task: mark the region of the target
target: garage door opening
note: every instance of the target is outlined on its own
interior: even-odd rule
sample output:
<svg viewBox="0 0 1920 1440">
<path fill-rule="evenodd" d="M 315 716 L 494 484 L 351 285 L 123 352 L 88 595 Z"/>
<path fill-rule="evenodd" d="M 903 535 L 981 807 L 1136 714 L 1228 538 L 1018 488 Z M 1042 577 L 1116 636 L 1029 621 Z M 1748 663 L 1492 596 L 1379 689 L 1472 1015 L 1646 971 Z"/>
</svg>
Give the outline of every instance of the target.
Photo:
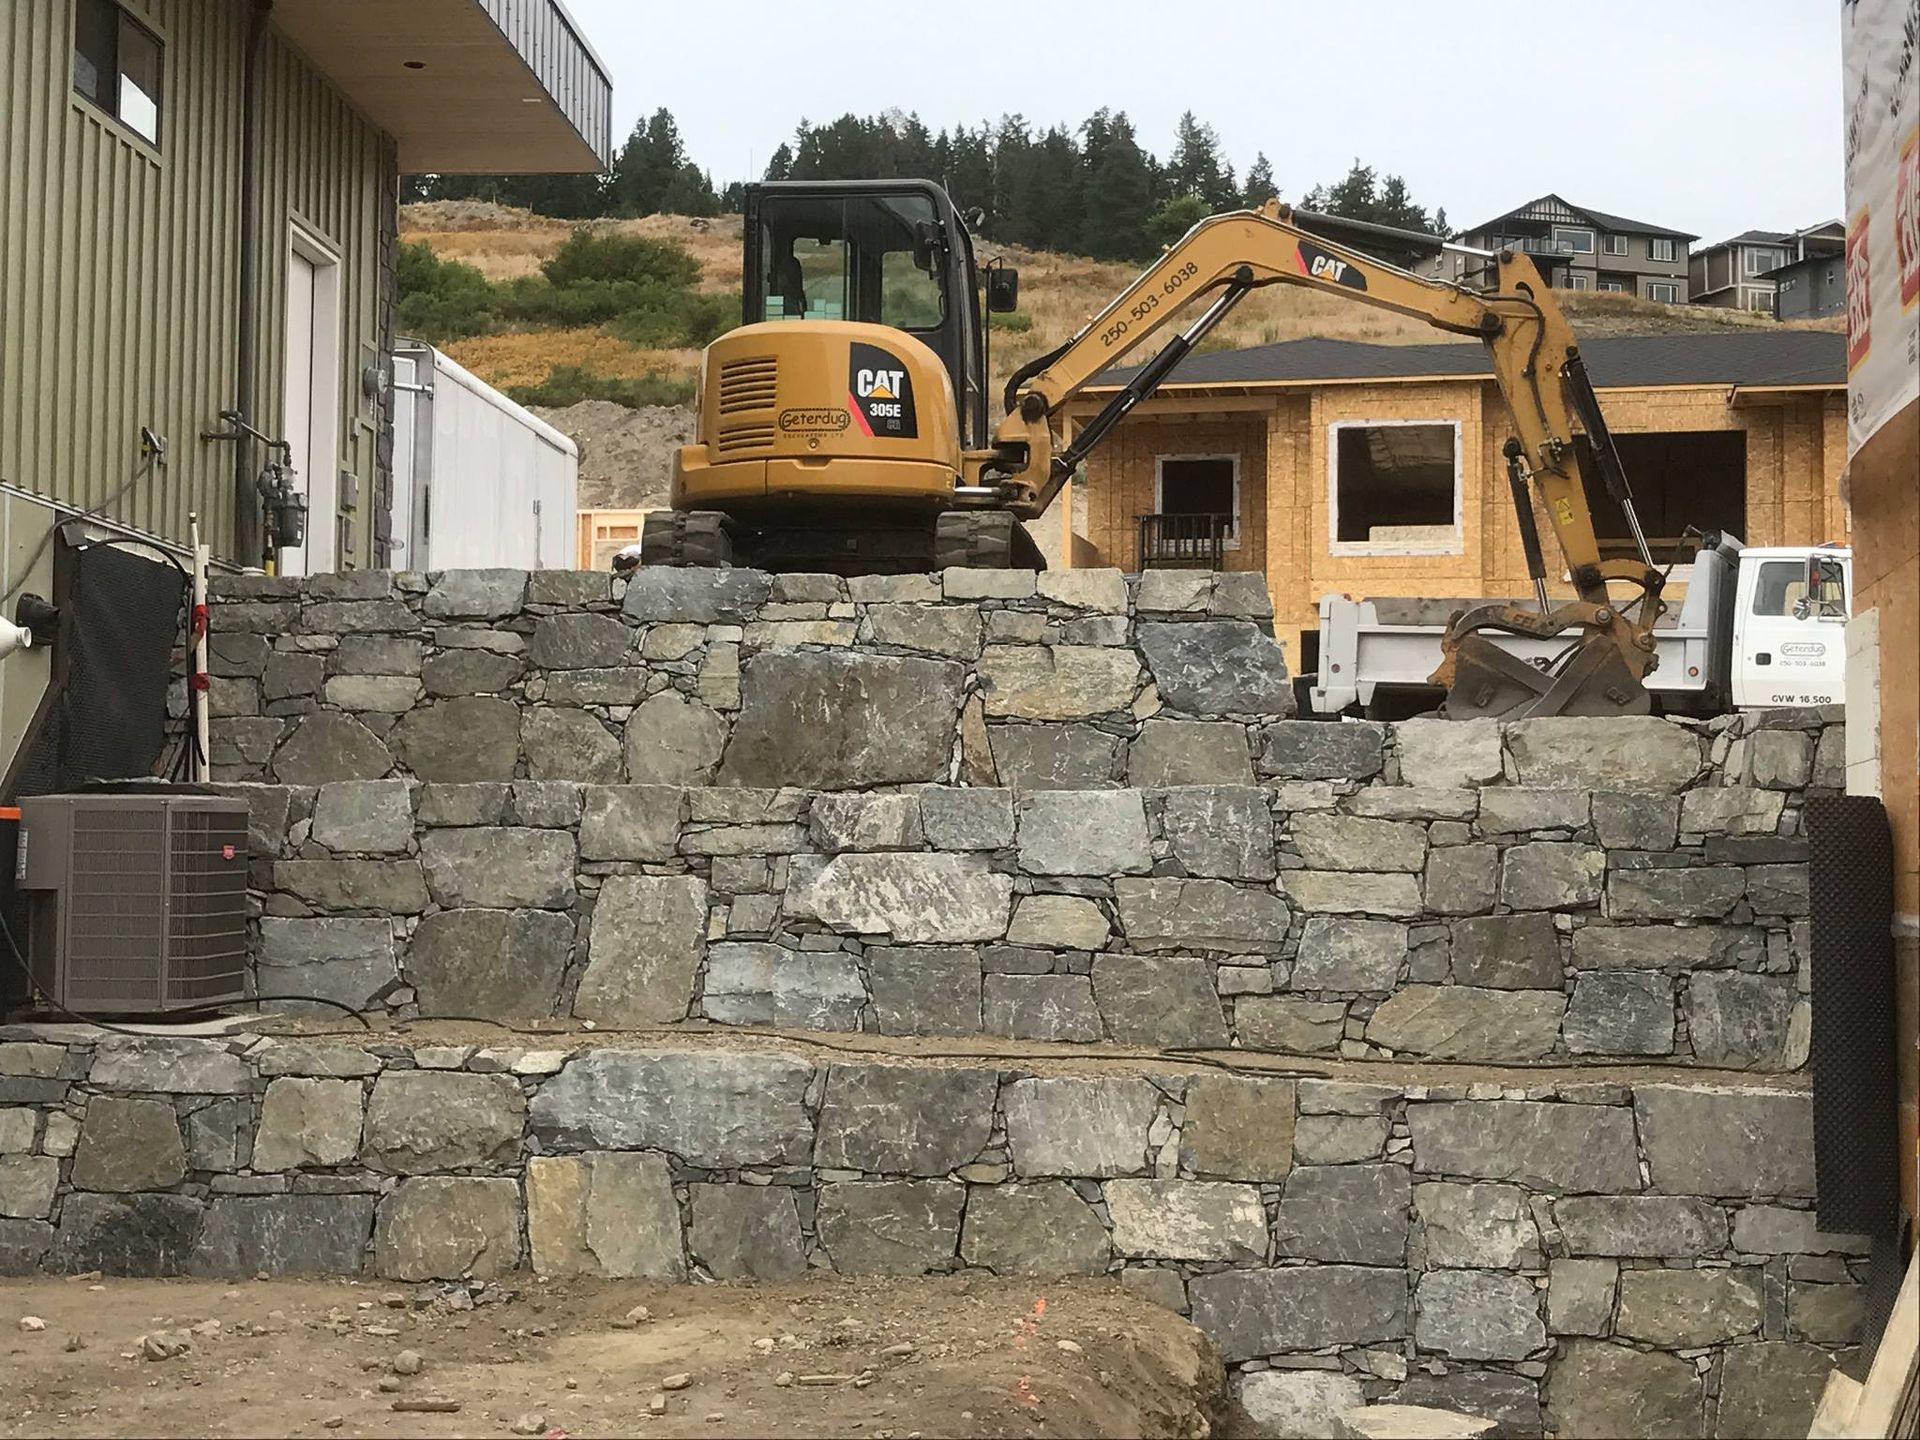
<svg viewBox="0 0 1920 1440">
<path fill-rule="evenodd" d="M 1745 431 L 1615 433 L 1614 440 L 1656 565 L 1689 563 L 1698 546 L 1687 534 L 1689 527 L 1700 532 L 1719 531 L 1747 540 Z M 1589 482 L 1587 496 L 1603 558 L 1638 558 L 1624 514 L 1600 482 L 1585 435 L 1576 438 Z"/>
<path fill-rule="evenodd" d="M 1459 429 L 1456 423 L 1367 423 L 1336 423 L 1332 428 L 1332 539 L 1336 553 L 1434 554 L 1459 551 L 1460 470 Z"/>
</svg>

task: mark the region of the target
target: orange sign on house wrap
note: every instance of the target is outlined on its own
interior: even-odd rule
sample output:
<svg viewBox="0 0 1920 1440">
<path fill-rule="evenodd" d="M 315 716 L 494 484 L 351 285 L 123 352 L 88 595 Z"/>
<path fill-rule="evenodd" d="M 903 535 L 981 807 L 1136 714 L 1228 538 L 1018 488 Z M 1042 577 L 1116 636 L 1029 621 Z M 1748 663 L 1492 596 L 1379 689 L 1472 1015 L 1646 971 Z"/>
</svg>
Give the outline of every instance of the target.
<svg viewBox="0 0 1920 1440">
<path fill-rule="evenodd" d="M 1872 332 L 1870 211 L 1863 207 L 1849 222 L 1845 248 L 1845 269 L 1847 296 L 1848 371 L 1850 375 L 1868 358 L 1872 349 Z"/>
<path fill-rule="evenodd" d="M 1920 124 L 1916 124 L 1903 143 L 1899 159 L 1894 212 L 1894 228 L 1901 306 L 1904 311 L 1920 303 Z"/>
</svg>

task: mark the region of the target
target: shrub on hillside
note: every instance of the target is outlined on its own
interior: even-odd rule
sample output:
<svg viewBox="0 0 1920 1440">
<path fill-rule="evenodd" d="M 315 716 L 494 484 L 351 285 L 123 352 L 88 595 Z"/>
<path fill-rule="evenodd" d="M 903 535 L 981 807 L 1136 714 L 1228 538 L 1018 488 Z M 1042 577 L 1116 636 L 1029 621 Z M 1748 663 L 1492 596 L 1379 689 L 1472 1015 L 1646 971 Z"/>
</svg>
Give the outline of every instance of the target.
<svg viewBox="0 0 1920 1440">
<path fill-rule="evenodd" d="M 651 374 L 632 378 L 606 377 L 578 365 L 554 366 L 540 385 L 508 388 L 508 396 L 519 404 L 558 408 L 589 400 L 605 400 L 631 407 L 654 405 L 685 405 L 693 399 L 694 383 L 690 378 Z"/>
<path fill-rule="evenodd" d="M 486 333 L 498 327 L 498 291 L 477 268 L 462 262 L 442 260 L 425 241 L 401 245 L 396 256 L 397 326 L 402 333 L 436 343 Z"/>
<path fill-rule="evenodd" d="M 692 287 L 700 278 L 700 264 L 681 246 L 670 241 L 614 232 L 597 233 L 584 227 L 575 230 L 554 255 L 542 264 L 542 274 L 555 288 L 566 288 L 588 282 L 656 282 L 678 290 Z"/>
</svg>

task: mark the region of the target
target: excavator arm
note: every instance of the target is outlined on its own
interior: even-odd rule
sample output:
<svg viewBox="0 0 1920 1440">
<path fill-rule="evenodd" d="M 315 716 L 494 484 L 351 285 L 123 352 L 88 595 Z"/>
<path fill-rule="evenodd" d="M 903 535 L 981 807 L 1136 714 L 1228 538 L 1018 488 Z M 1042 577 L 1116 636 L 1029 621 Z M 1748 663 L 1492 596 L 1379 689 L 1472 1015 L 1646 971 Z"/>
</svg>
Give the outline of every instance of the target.
<svg viewBox="0 0 1920 1440">
<path fill-rule="evenodd" d="M 1515 426 L 1505 449 L 1509 486 L 1539 609 L 1505 603 L 1472 607 L 1453 617 L 1434 682 L 1448 688 L 1447 713 L 1458 716 L 1644 713 L 1651 705 L 1641 680 L 1655 662 L 1652 628 L 1662 612 L 1662 575 L 1654 566 L 1614 447 L 1569 326 L 1529 257 L 1507 250 L 1492 258 L 1498 282 L 1484 293 L 1413 275 L 1300 228 L 1287 207 L 1270 202 L 1258 210 L 1219 215 L 1200 222 L 1066 343 L 1018 371 L 1007 384 L 1007 410 L 991 449 L 966 455 L 964 490 L 1028 518 L 1043 514 L 1086 453 L 1135 408 L 1249 291 L 1274 284 L 1297 285 L 1424 320 L 1443 331 L 1481 338 Z M 1195 316 L 1065 445 L 1058 434 L 1063 406 L 1097 377 L 1185 314 Z M 1640 552 L 1637 560 L 1603 560 L 1593 524 L 1582 452 L 1573 445 L 1577 419 L 1603 486 L 1625 512 Z M 1553 606 L 1535 521 L 1535 493 L 1565 558 L 1576 601 Z M 1572 641 L 1554 664 L 1543 669 L 1517 659 L 1486 637 L 1489 631 Z M 1609 582 L 1631 591 L 1616 602 Z"/>
</svg>

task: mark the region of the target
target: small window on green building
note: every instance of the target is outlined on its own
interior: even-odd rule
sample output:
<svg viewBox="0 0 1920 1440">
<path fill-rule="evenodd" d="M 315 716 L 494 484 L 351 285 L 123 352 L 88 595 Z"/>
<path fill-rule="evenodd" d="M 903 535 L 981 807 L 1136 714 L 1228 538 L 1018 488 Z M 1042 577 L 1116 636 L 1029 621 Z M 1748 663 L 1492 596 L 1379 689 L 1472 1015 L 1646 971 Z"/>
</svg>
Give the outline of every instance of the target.
<svg viewBox="0 0 1920 1440">
<path fill-rule="evenodd" d="M 73 80 L 75 92 L 150 143 L 157 144 L 160 130 L 162 46 L 158 38 L 110 0 L 75 0 Z"/>
</svg>

